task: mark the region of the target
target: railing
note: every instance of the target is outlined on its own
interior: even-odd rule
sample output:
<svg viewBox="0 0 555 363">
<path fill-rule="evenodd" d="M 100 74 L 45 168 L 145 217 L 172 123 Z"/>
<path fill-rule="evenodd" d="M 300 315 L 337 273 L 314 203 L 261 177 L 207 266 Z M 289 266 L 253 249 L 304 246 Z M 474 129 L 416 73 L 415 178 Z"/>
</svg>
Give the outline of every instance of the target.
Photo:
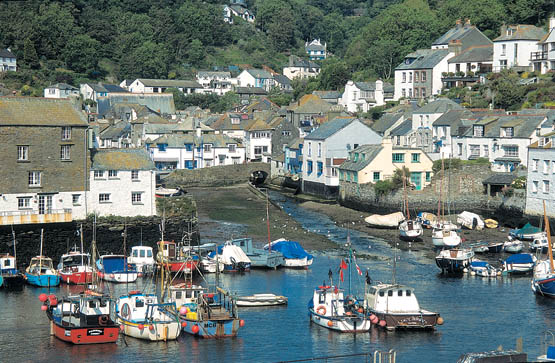
<svg viewBox="0 0 555 363">
<path fill-rule="evenodd" d="M 548 56 L 548 52 L 546 51 L 540 51 L 536 52 L 531 52 L 530 59 L 532 61 L 547 60 Z"/>
<path fill-rule="evenodd" d="M 37 210 L 32 210 L 10 211 L 0 212 L 0 225 L 23 224 L 55 223 L 68 222 L 72 221 L 72 209 L 46 209 L 42 214 Z"/>
<path fill-rule="evenodd" d="M 372 353 L 360 353 L 340 355 L 333 356 L 317 357 L 303 359 L 284 361 L 277 362 L 280 363 L 294 363 L 298 362 L 319 361 L 346 361 L 345 357 L 346 358 L 358 357 L 360 358 L 354 361 L 362 362 L 363 357 L 365 362 L 380 363 L 396 363 L 396 352 L 392 349 L 388 351 L 375 351 Z"/>
</svg>

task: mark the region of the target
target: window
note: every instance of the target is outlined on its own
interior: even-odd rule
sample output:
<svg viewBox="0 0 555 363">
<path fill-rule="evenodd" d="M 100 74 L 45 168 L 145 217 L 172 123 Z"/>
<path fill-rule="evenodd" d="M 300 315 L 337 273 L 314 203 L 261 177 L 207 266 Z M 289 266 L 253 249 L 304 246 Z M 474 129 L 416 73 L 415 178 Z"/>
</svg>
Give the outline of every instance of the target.
<svg viewBox="0 0 555 363">
<path fill-rule="evenodd" d="M 506 44 L 502 44 L 501 55 L 504 56 L 506 55 Z"/>
<path fill-rule="evenodd" d="M 189 151 L 193 151 L 193 144 L 184 144 L 185 148 L 185 150 L 191 152 Z"/>
<path fill-rule="evenodd" d="M 420 154 L 418 153 L 412 153 L 412 163 L 419 163 L 420 161 Z"/>
<path fill-rule="evenodd" d="M 358 172 L 353 172 L 353 181 L 356 183 L 358 183 Z"/>
<path fill-rule="evenodd" d="M 132 204 L 141 204 L 142 202 L 141 197 L 142 193 L 140 192 L 132 192 L 131 194 L 131 198 Z"/>
<path fill-rule="evenodd" d="M 319 161 L 317 163 L 317 175 L 318 177 L 322 175 L 323 173 L 323 163 Z"/>
<path fill-rule="evenodd" d="M 426 97 L 426 88 L 422 88 L 421 91 L 421 97 L 424 98 Z"/>
<path fill-rule="evenodd" d="M 555 161 L 552 161 L 552 173 L 555 173 Z"/>
<path fill-rule="evenodd" d="M 359 158 L 359 153 L 354 153 L 354 160 L 352 161 L 357 162 Z"/>
<path fill-rule="evenodd" d="M 311 142 L 308 142 L 308 154 L 306 155 L 311 156 Z"/>
<path fill-rule="evenodd" d="M 318 157 L 321 157 L 322 153 L 322 144 L 320 143 L 318 143 Z"/>
<path fill-rule="evenodd" d="M 479 157 L 480 155 L 480 145 L 469 145 L 470 151 L 470 156 L 473 157 Z"/>
<path fill-rule="evenodd" d="M 502 69 L 506 69 L 507 67 L 507 60 L 500 60 L 500 68 Z"/>
<path fill-rule="evenodd" d="M 419 98 L 419 88 L 415 88 L 414 91 L 414 96 L 415 98 Z"/>
<path fill-rule="evenodd" d="M 463 152 L 463 145 L 462 143 L 458 143 L 457 145 L 458 153 L 459 156 L 462 156 Z"/>
<path fill-rule="evenodd" d="M 421 76 L 421 81 L 424 82 L 426 81 L 426 71 L 422 71 Z M 424 93 L 423 96 L 424 98 Z"/>
<path fill-rule="evenodd" d="M 331 168 L 331 173 L 332 177 L 337 177 L 338 175 L 337 168 Z"/>
<path fill-rule="evenodd" d="M 260 146 L 255 146 L 254 148 L 254 152 L 255 156 L 257 155 L 261 155 L 262 153 L 262 147 Z"/>
<path fill-rule="evenodd" d="M 157 144 L 158 150 L 161 152 L 165 152 L 166 150 L 166 146 L 168 145 L 161 143 L 163 144 Z"/>
<path fill-rule="evenodd" d="M 192 170 L 194 168 L 194 164 L 192 160 L 186 160 L 184 164 L 185 169 Z"/>
<path fill-rule="evenodd" d="M 487 145 L 483 145 L 484 158 L 485 157 L 489 157 L 489 146 Z"/>
<path fill-rule="evenodd" d="M 518 157 L 518 146 L 504 146 L 505 156 L 506 157 Z"/>
<path fill-rule="evenodd" d="M 283 131 L 282 132 L 282 136 L 289 136 L 291 135 L 291 131 L 285 130 Z"/>
<path fill-rule="evenodd" d="M 212 144 L 204 144 L 204 152 L 211 152 L 212 150 Z"/>
<path fill-rule="evenodd" d="M 484 133 L 484 126 L 482 125 L 475 125 L 473 128 L 473 136 L 476 137 L 483 137 Z"/>
<path fill-rule="evenodd" d="M 406 96 L 406 91 L 403 87 L 402 92 L 402 97 L 405 98 Z"/>
<path fill-rule="evenodd" d="M 532 186 L 532 192 L 537 193 L 538 189 L 539 182 L 537 181 L 533 181 Z"/>
<path fill-rule="evenodd" d="M 398 296 L 401 297 L 402 297 L 403 293 L 402 295 L 402 290 L 398 290 Z"/>
<path fill-rule="evenodd" d="M 508 128 L 504 128 L 504 133 L 505 135 L 503 136 L 508 137 L 513 137 L 513 131 L 514 131 L 513 127 L 506 127 Z"/>
<path fill-rule="evenodd" d="M 27 209 L 31 208 L 31 197 L 19 197 L 18 199 L 17 197 L 18 203 L 18 209 Z"/>
<path fill-rule="evenodd" d="M 109 170 L 108 173 L 108 177 L 111 178 L 117 178 L 118 175 L 118 171 L 116 170 Z"/>
<path fill-rule="evenodd" d="M 41 172 L 39 171 L 30 171 L 28 175 L 28 180 L 29 186 L 40 186 L 41 184 Z"/>
<path fill-rule="evenodd" d="M 81 195 L 79 194 L 72 194 L 72 204 L 75 205 L 80 205 L 80 199 Z"/>
<path fill-rule="evenodd" d="M 99 196 L 99 203 L 109 203 L 110 201 L 110 194 L 108 193 L 100 193 Z"/>
<path fill-rule="evenodd" d="M 18 156 L 18 161 L 28 161 L 29 153 L 29 146 L 17 146 Z"/>
<path fill-rule="evenodd" d="M 340 170 L 339 173 L 339 180 L 344 180 L 344 172 Z"/>
<path fill-rule="evenodd" d="M 132 170 L 131 173 L 131 180 L 135 181 L 138 180 L 139 180 L 139 171 L 137 170 Z"/>
<path fill-rule="evenodd" d="M 412 89 L 408 89 L 408 94 L 409 98 L 410 98 L 414 97 L 412 95 Z"/>
<path fill-rule="evenodd" d="M 409 72 L 409 83 L 412 83 L 412 72 Z"/>
<path fill-rule="evenodd" d="M 426 172 L 425 177 L 426 182 L 430 182 L 431 180 L 431 172 Z"/>
<path fill-rule="evenodd" d="M 60 159 L 63 160 L 70 160 L 70 145 L 61 145 L 60 152 Z"/>
<path fill-rule="evenodd" d="M 71 127 L 62 127 L 61 138 L 63 140 L 70 140 L 71 138 Z"/>
<path fill-rule="evenodd" d="M 549 193 L 550 182 L 547 180 L 543 180 L 543 192 L 545 193 Z"/>
<path fill-rule="evenodd" d="M 236 151 L 236 144 L 229 144 L 228 147 L 228 151 L 231 153 L 235 153 Z"/>
<path fill-rule="evenodd" d="M 308 162 L 307 160 L 307 174 L 310 175 L 312 173 L 313 169 L 313 162 L 309 160 Z"/>
<path fill-rule="evenodd" d="M 403 163 L 404 161 L 404 154 L 402 153 L 393 153 L 392 156 L 392 162 L 395 163 Z"/>
<path fill-rule="evenodd" d="M 104 178 L 104 171 L 100 170 L 94 170 L 94 179 L 99 179 Z"/>
<path fill-rule="evenodd" d="M 375 182 L 380 180 L 380 172 L 373 172 L 373 181 Z"/>
<path fill-rule="evenodd" d="M 402 83 L 405 83 L 406 81 L 406 73 L 404 72 L 402 72 Z"/>
<path fill-rule="evenodd" d="M 415 82 L 419 82 L 419 73 L 420 72 L 416 71 L 414 76 L 415 80 Z"/>
<path fill-rule="evenodd" d="M 543 173 L 546 174 L 549 172 L 549 165 L 550 161 L 548 160 L 544 160 L 543 163 Z"/>
<path fill-rule="evenodd" d="M 537 159 L 533 159 L 532 162 L 532 171 L 536 171 L 538 170 L 538 166 L 539 160 Z"/>
</svg>

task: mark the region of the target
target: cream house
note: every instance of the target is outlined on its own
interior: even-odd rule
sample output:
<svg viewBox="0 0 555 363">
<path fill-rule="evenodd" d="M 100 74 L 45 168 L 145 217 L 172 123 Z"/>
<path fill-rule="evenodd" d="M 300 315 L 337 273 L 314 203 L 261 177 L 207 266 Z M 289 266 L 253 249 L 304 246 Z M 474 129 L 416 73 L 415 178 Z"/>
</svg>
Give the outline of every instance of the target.
<svg viewBox="0 0 555 363">
<path fill-rule="evenodd" d="M 432 170 L 433 162 L 425 152 L 417 148 L 404 148 L 394 147 L 390 138 L 383 138 L 381 145 L 362 145 L 350 152 L 348 158 L 339 168 L 339 176 L 340 182 L 348 182 L 362 184 L 390 179 L 394 174 L 396 170 L 405 167 L 409 170 L 412 187 L 416 190 L 420 190 L 431 182 Z"/>
</svg>

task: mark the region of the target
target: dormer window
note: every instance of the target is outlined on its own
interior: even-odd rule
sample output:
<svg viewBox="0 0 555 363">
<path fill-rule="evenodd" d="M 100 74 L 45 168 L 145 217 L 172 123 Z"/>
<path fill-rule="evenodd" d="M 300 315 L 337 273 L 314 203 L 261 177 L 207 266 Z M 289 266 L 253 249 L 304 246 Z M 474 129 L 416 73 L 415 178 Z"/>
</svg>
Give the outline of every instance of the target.
<svg viewBox="0 0 555 363">
<path fill-rule="evenodd" d="M 505 138 L 506 137 L 513 137 L 514 133 L 514 128 L 512 127 L 505 127 L 507 128 L 503 128 Z"/>
<path fill-rule="evenodd" d="M 484 135 L 484 126 L 482 125 L 475 125 L 473 129 L 473 136 L 476 137 L 483 137 Z"/>
<path fill-rule="evenodd" d="M 240 124 L 240 119 L 236 117 L 232 117 L 231 120 L 231 124 Z"/>
</svg>

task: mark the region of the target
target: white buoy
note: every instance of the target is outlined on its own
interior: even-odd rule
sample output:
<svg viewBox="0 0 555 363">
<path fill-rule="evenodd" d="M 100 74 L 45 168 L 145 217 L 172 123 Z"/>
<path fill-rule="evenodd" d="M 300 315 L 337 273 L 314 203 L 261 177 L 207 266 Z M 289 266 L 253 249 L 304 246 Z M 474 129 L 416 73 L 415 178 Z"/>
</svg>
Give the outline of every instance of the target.
<svg viewBox="0 0 555 363">
<path fill-rule="evenodd" d="M 467 273 L 468 271 L 467 267 L 466 269 L 465 267 L 463 270 L 463 273 Z"/>
</svg>

